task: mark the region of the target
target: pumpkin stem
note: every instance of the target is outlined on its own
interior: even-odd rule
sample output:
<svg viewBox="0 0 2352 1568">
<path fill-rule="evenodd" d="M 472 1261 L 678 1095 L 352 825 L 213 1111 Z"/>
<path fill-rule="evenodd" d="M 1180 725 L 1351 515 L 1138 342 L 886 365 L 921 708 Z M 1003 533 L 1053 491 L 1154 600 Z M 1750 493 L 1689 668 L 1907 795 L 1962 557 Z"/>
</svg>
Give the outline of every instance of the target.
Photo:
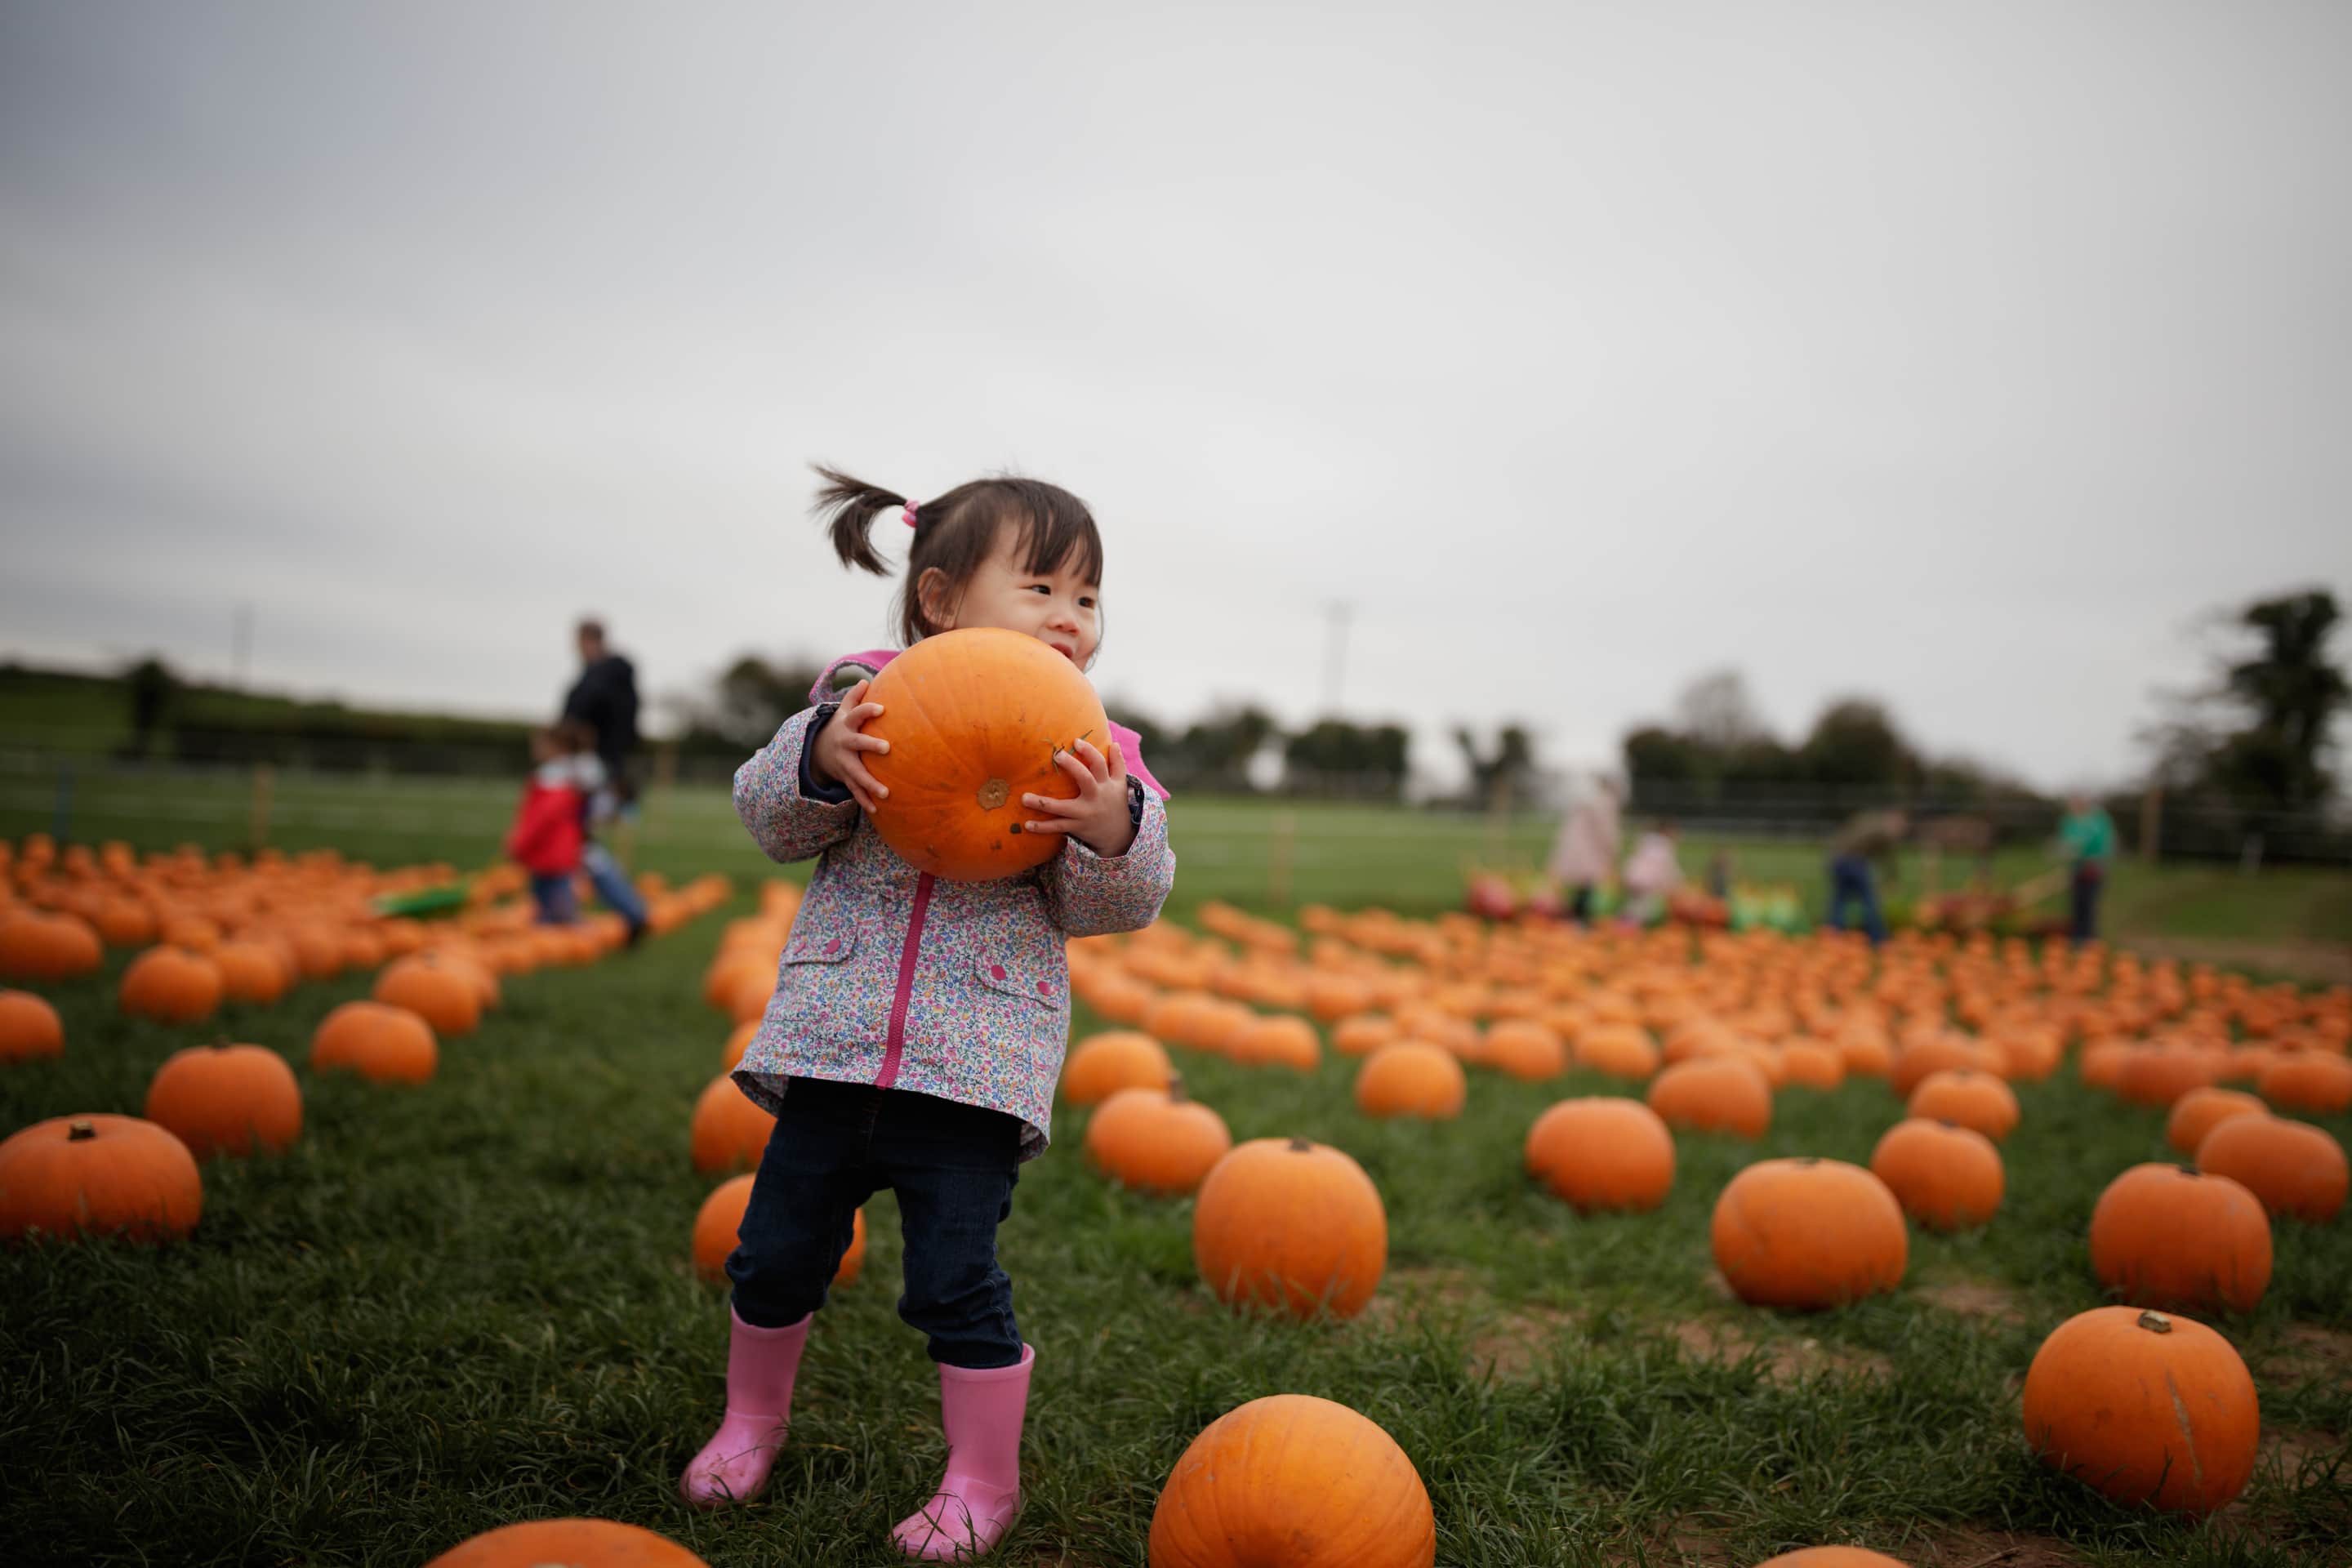
<svg viewBox="0 0 2352 1568">
<path fill-rule="evenodd" d="M 2144 1330 L 2161 1334 L 2168 1334 L 2172 1331 L 2172 1325 L 2168 1319 L 2155 1311 L 2143 1311 L 2137 1321 L 2137 1326 Z"/>
<path fill-rule="evenodd" d="M 1310 1152 L 1313 1148 L 1312 1142 L 1302 1137 L 1294 1137 L 1288 1141 L 1288 1148 L 1291 1152 Z"/>
<path fill-rule="evenodd" d="M 93 1124 L 89 1120 L 75 1120 L 68 1124 L 68 1142 L 77 1142 L 93 1140 L 96 1135 Z"/>
</svg>

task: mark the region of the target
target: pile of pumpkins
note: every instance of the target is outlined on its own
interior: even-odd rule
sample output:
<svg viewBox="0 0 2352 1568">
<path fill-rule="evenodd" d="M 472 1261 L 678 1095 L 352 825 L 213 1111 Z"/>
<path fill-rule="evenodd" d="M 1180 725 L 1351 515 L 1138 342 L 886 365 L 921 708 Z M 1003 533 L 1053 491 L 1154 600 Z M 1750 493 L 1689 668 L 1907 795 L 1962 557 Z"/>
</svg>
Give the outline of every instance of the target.
<svg viewBox="0 0 2352 1568">
<path fill-rule="evenodd" d="M 299 977 L 324 978 L 349 966 L 379 966 L 368 997 L 333 1007 L 313 1031 L 308 1062 L 313 1070 L 347 1070 L 375 1083 L 422 1084 L 436 1074 L 441 1040 L 469 1035 L 501 1000 L 500 976 L 604 954 L 625 936 L 616 923 L 530 931 L 530 905 L 503 901 L 513 881 L 502 869 L 477 879 L 471 909 L 456 920 L 430 922 L 377 917 L 374 899 L 443 884 L 455 873 L 437 866 L 380 874 L 324 850 L 300 857 L 205 858 L 191 848 L 137 861 L 122 845 L 54 850 L 37 835 L 18 850 L 2 842 L 0 970 L 13 978 L 63 980 L 94 968 L 102 951 L 98 930 L 132 941 L 165 936 L 125 965 L 117 995 L 124 1014 L 174 1025 L 205 1020 L 226 1000 L 268 1005 Z M 201 1161 L 284 1151 L 300 1135 L 302 1089 L 284 1057 L 256 1044 L 194 1045 L 173 1054 L 152 1079 L 141 1117 L 96 1112 L 47 1119 L 0 1141 L 0 1240 L 118 1234 L 147 1241 L 184 1237 L 202 1216 Z M 30 990 L 0 990 L 0 1065 L 61 1055 L 66 1033 L 54 1005 Z M 673 891 L 656 879 L 644 879 L 669 927 L 725 900 L 730 884 L 714 876 Z"/>
<path fill-rule="evenodd" d="M 2227 1339 L 2179 1311 L 2250 1311 L 2268 1284 L 2273 1215 L 2326 1224 L 2342 1211 L 2348 1184 L 2344 1150 L 2327 1131 L 2285 1113 L 2339 1114 L 2352 1104 L 2352 990 L 2313 993 L 2088 949 L 1913 934 L 1875 953 L 1856 941 L 1759 934 L 1617 933 L 1305 910 L 1301 932 L 1213 903 L 1201 913 L 1205 937 L 1164 921 L 1133 935 L 1072 942 L 1072 986 L 1098 1013 L 1127 1026 L 1078 1041 L 1066 1061 L 1063 1098 L 1095 1110 L 1085 1134 L 1087 1158 L 1118 1182 L 1150 1193 L 1196 1193 L 1194 1252 L 1204 1279 L 1228 1303 L 1307 1315 L 1360 1311 L 1385 1269 L 1385 1222 L 1378 1190 L 1348 1155 L 1297 1139 L 1233 1144 L 1215 1112 L 1189 1101 L 1162 1040 L 1250 1065 L 1311 1068 L 1330 1047 L 1361 1058 L 1354 1095 L 1365 1115 L 1450 1119 L 1463 1109 L 1471 1066 L 1538 1082 L 1579 1066 L 1643 1086 L 1643 1097 L 1572 1098 L 1538 1115 L 1523 1152 L 1528 1173 L 1580 1211 L 1648 1211 L 1672 1189 L 1676 1129 L 1760 1137 L 1779 1089 L 1834 1089 L 1851 1075 L 1885 1078 L 1906 1103 L 1864 1167 L 1825 1158 L 1768 1159 L 1739 1172 L 1718 1196 L 1710 1230 L 1714 1259 L 1736 1295 L 1755 1306 L 1815 1310 L 1899 1287 L 1908 1262 L 1908 1225 L 1958 1230 L 1990 1222 L 2004 1195 L 2000 1144 L 2021 1120 L 2012 1083 L 2055 1073 L 2074 1046 L 2084 1080 L 2168 1114 L 2168 1139 L 2195 1167 L 2141 1164 L 2116 1176 L 2089 1219 L 2093 1270 L 2120 1305 L 2081 1314 L 2052 1332 L 2026 1373 L 2022 1420 L 2038 1453 L 2114 1498 L 2195 1513 L 2227 1504 L 2252 1475 L 2260 1426 L 2252 1379 Z"/>
</svg>

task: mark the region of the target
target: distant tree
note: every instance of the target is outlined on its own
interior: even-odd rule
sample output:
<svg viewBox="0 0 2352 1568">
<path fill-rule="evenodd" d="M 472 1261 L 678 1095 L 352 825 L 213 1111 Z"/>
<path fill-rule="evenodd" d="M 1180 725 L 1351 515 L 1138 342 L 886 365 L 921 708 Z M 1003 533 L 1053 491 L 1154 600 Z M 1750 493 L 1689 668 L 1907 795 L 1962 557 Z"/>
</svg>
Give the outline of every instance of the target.
<svg viewBox="0 0 2352 1568">
<path fill-rule="evenodd" d="M 1639 728 L 1625 735 L 1622 747 L 1627 773 L 1637 794 L 1645 784 L 1687 785 L 1710 777 L 1707 762 L 1698 746 L 1680 732 L 1655 724 Z"/>
<path fill-rule="evenodd" d="M 1394 725 L 1357 725 L 1342 720 L 1329 718 L 1290 736 L 1284 742 L 1285 787 L 1296 791 L 1340 793 L 1359 797 L 1393 799 L 1402 795 L 1408 770 L 1410 737 L 1404 727 Z"/>
<path fill-rule="evenodd" d="M 2231 615 L 2225 623 L 2242 636 L 2251 633 L 2254 646 L 2223 660 L 2210 687 L 2170 698 L 2167 718 L 2143 735 L 2156 751 L 2155 778 L 2168 788 L 2292 811 L 2315 808 L 2333 795 L 2337 781 L 2328 763 L 2334 721 L 2352 693 L 2328 647 L 2343 616 L 2332 592 L 2321 588 L 2256 601 Z"/>
<path fill-rule="evenodd" d="M 1907 795 L 1918 782 L 1919 761 L 1882 705 L 1873 700 L 1852 698 L 1832 702 L 1821 715 L 1799 749 L 1797 756 L 1810 782 L 1840 791 L 1874 791 Z"/>
<path fill-rule="evenodd" d="M 132 733 L 129 748 L 131 756 L 146 757 L 182 683 L 161 659 L 151 655 L 129 668 L 124 676 Z"/>
<path fill-rule="evenodd" d="M 1271 715 L 1252 705 L 1222 705 L 1189 727 L 1172 748 L 1182 775 L 1196 779 L 1212 788 L 1247 792 L 1255 787 L 1249 778 L 1250 764 L 1280 737 L 1279 727 Z"/>
<path fill-rule="evenodd" d="M 1770 731 L 1738 670 L 1726 669 L 1703 676 L 1685 686 L 1677 700 L 1676 710 L 1681 734 L 1700 746 L 1727 756 L 1754 742 L 1770 740 Z"/>
<path fill-rule="evenodd" d="M 809 693 L 820 672 L 813 662 L 789 658 L 774 661 L 747 653 L 727 667 L 705 691 L 674 699 L 668 704 L 683 721 L 686 744 L 719 742 L 749 751 L 765 744 L 788 717 L 810 706 Z"/>
<path fill-rule="evenodd" d="M 1466 763 L 1475 800 L 1485 806 L 1509 800 L 1528 802 L 1536 762 L 1533 742 L 1528 731 L 1515 722 L 1502 725 L 1492 749 L 1483 749 L 1467 726 L 1455 728 L 1454 738 Z"/>
</svg>

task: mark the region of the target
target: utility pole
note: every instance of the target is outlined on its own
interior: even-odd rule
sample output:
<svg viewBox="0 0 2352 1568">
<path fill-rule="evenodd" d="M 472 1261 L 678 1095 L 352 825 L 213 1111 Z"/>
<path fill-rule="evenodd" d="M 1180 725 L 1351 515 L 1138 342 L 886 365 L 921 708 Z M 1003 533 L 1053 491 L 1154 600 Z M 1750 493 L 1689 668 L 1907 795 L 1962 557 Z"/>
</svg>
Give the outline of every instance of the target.
<svg viewBox="0 0 2352 1568">
<path fill-rule="evenodd" d="M 254 616 L 250 603 L 241 603 L 234 609 L 232 630 L 232 666 L 233 684 L 241 689 L 247 683 Z"/>
<path fill-rule="evenodd" d="M 1344 600 L 1327 603 L 1326 613 L 1329 626 L 1324 677 L 1324 711 L 1327 716 L 1338 718 L 1340 709 L 1348 628 L 1353 606 Z"/>
</svg>

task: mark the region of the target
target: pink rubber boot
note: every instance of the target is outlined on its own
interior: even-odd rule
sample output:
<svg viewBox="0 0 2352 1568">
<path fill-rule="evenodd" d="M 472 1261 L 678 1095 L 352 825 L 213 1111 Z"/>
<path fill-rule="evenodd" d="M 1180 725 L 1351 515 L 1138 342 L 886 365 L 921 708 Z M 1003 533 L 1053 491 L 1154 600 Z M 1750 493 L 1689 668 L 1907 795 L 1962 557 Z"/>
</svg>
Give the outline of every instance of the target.
<svg viewBox="0 0 2352 1568">
<path fill-rule="evenodd" d="M 779 1329 L 761 1329 L 744 1322 L 730 1307 L 731 1331 L 727 1383 L 727 1405 L 718 1432 L 688 1465 L 678 1487 L 683 1499 L 697 1507 L 712 1508 L 749 1501 L 764 1488 L 784 1439 L 797 1369 L 813 1315 Z"/>
<path fill-rule="evenodd" d="M 1022 1361 L 1005 1369 L 970 1370 L 940 1364 L 943 1424 L 949 1444 L 949 1464 L 937 1492 L 922 1509 L 895 1527 L 892 1538 L 908 1557 L 920 1560 L 972 1561 L 995 1548 L 1019 1512 L 1019 1452 L 1034 1353 L 1034 1347 L 1024 1345 Z"/>
</svg>

